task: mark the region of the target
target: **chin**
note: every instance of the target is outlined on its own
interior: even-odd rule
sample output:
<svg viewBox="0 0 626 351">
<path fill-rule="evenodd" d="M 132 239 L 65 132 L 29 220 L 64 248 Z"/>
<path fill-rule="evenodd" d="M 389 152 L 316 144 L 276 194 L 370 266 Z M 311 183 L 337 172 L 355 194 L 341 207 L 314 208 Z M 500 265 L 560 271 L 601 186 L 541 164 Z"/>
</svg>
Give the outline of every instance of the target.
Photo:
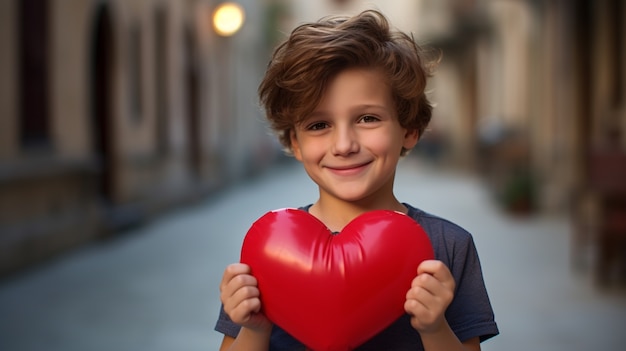
<svg viewBox="0 0 626 351">
<path fill-rule="evenodd" d="M 348 192 L 344 191 L 342 192 L 335 192 L 331 193 L 333 197 L 334 197 L 343 201 L 348 202 L 352 202 L 352 203 L 361 201 L 367 198 L 369 194 L 365 192 L 361 191 Z"/>
</svg>

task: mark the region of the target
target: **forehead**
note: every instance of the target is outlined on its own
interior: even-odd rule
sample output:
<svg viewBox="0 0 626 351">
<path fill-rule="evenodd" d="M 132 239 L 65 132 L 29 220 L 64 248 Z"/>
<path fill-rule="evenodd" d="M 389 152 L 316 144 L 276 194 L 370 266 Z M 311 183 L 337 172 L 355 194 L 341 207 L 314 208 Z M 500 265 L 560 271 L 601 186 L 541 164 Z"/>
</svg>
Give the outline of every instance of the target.
<svg viewBox="0 0 626 351">
<path fill-rule="evenodd" d="M 330 79 L 326 85 L 322 96 L 316 110 L 325 108 L 355 104 L 364 105 L 374 104 L 387 106 L 391 108 L 393 104 L 391 89 L 383 72 L 379 69 L 361 68 L 349 68 L 341 71 Z"/>
</svg>

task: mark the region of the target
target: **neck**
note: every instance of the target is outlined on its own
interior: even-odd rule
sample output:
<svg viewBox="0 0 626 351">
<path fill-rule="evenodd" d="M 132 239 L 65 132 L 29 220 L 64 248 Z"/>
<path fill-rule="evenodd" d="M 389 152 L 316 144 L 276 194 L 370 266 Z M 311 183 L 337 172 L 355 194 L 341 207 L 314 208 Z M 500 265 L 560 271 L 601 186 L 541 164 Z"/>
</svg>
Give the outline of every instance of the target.
<svg viewBox="0 0 626 351">
<path fill-rule="evenodd" d="M 403 213 L 407 213 L 408 209 L 393 196 L 383 201 L 365 201 L 365 200 L 353 202 L 344 201 L 333 198 L 327 198 L 320 196 L 319 200 L 310 208 L 309 212 L 321 221 L 332 231 L 338 232 L 342 230 L 347 224 L 360 215 L 366 212 L 376 210 L 387 210 L 398 211 Z"/>
</svg>

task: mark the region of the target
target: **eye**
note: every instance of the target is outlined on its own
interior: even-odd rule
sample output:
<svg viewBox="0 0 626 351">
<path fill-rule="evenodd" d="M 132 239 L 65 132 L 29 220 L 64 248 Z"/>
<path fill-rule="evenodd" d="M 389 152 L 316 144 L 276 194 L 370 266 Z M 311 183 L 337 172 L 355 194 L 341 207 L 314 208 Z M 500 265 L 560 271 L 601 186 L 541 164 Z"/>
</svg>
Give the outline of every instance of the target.
<svg viewBox="0 0 626 351">
<path fill-rule="evenodd" d="M 322 130 L 326 128 L 328 126 L 327 123 L 323 122 L 315 122 L 311 124 L 310 124 L 305 128 L 308 130 L 316 131 L 318 130 Z"/>
<path fill-rule="evenodd" d="M 364 115 L 360 117 L 359 122 L 368 123 L 370 123 L 379 121 L 381 120 L 377 117 L 373 115 Z"/>
</svg>

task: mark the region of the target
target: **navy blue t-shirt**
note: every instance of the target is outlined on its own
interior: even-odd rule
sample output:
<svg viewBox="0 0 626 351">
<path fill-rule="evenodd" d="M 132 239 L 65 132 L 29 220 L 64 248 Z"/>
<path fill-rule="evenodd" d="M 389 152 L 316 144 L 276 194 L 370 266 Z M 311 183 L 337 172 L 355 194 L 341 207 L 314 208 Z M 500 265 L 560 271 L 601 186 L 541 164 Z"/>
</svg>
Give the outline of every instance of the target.
<svg viewBox="0 0 626 351">
<path fill-rule="evenodd" d="M 494 336 L 499 333 L 483 279 L 479 258 L 471 234 L 450 221 L 434 216 L 404 203 L 408 210 L 408 216 L 420 224 L 429 237 L 433 246 L 436 259 L 442 261 L 450 270 L 455 280 L 456 285 L 455 296 L 445 314 L 448 323 L 460 341 L 464 341 L 478 336 L 481 342 Z M 419 334 L 410 324 L 410 316 L 405 314 L 381 332 L 356 349 L 360 351 L 375 350 L 424 350 Z M 272 331 L 270 346 L 270 351 L 288 351 L 305 350 L 304 346 L 279 327 L 275 325 Z M 222 308 L 216 325 L 215 330 L 229 336 L 236 337 L 241 327 L 231 321 Z M 310 205 L 302 209 L 308 211 Z"/>
</svg>

